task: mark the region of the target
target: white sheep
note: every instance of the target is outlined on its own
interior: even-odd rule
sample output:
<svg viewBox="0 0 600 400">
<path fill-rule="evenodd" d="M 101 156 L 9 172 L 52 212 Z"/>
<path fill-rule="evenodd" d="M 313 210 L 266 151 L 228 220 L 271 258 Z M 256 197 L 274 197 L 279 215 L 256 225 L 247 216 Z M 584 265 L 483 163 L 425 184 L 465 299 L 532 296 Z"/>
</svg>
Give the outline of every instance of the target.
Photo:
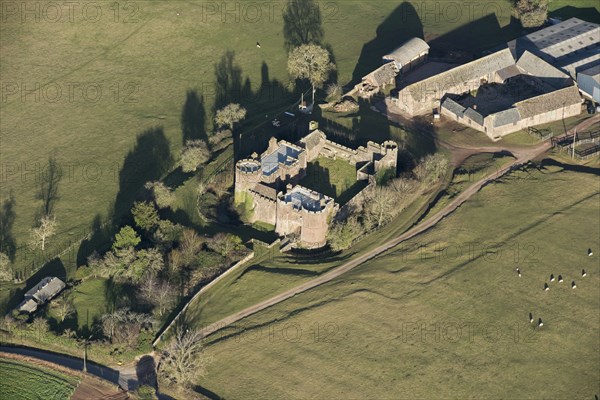
<svg viewBox="0 0 600 400">
<path fill-rule="evenodd" d="M 563 281 L 562 275 L 559 275 L 558 278 L 558 282 L 560 283 L 564 282 Z"/>
<path fill-rule="evenodd" d="M 555 279 L 553 274 L 551 274 L 550 277 L 550 281 L 553 282 L 554 282 Z"/>
<path fill-rule="evenodd" d="M 543 326 L 543 322 L 541 318 L 539 318 L 538 321 L 538 327 L 542 327 Z"/>
<path fill-rule="evenodd" d="M 549 289 L 549 285 L 548 287 L 547 283 L 544 283 L 544 291 L 548 291 Z"/>
<path fill-rule="evenodd" d="M 575 281 L 572 281 L 572 289 L 575 289 L 577 287 Z"/>
<path fill-rule="evenodd" d="M 586 277 L 587 275 L 585 269 L 582 269 L 582 277 Z"/>
</svg>

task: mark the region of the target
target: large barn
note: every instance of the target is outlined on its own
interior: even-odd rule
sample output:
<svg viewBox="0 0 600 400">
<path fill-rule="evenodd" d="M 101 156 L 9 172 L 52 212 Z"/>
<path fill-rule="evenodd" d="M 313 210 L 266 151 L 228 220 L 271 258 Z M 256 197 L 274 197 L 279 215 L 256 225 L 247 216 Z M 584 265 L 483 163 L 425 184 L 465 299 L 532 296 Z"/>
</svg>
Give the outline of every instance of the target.
<svg viewBox="0 0 600 400">
<path fill-rule="evenodd" d="M 574 80 L 578 71 L 585 70 L 600 63 L 600 25 L 575 18 L 571 18 L 560 23 L 544 28 L 522 37 L 513 40 L 507 44 L 516 60 L 521 57 L 525 51 L 532 53 L 567 72 Z"/>
</svg>

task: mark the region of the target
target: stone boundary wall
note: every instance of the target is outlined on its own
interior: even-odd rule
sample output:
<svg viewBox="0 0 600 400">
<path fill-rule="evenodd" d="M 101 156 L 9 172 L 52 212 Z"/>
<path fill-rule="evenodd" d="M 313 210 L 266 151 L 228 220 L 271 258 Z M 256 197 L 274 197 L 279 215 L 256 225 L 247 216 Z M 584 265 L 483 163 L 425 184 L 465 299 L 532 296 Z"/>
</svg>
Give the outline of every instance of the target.
<svg viewBox="0 0 600 400">
<path fill-rule="evenodd" d="M 173 319 L 157 338 L 156 338 L 152 344 L 154 348 L 160 342 L 162 337 L 167 333 L 178 320 L 187 310 L 191 303 L 192 303 L 204 293 L 223 279 L 231 274 L 249 261 L 254 257 L 255 253 L 252 251 L 245 257 L 232 266 L 201 289 L 188 301 L 177 315 Z M 280 242 L 279 238 L 268 247 L 271 247 Z"/>
</svg>

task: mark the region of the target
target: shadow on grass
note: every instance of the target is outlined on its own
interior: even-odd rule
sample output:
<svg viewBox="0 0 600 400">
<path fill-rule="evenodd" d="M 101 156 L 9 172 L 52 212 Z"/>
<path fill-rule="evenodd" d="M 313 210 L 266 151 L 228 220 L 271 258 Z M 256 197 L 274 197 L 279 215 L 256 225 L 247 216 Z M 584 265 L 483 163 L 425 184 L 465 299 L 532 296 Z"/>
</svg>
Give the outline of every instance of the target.
<svg viewBox="0 0 600 400">
<path fill-rule="evenodd" d="M 261 272 L 265 272 L 275 274 L 291 275 L 300 276 L 315 276 L 319 275 L 319 272 L 315 271 L 297 268 L 270 267 L 265 267 L 261 265 L 252 265 L 244 270 L 238 279 L 242 277 L 246 274 L 253 271 Z"/>
<path fill-rule="evenodd" d="M 138 136 L 135 146 L 125 157 L 119 176 L 119 190 L 110 214 L 110 223 L 103 225 L 98 214 L 92 225 L 92 234 L 90 239 L 83 241 L 78 250 L 77 259 L 77 264 L 82 265 L 86 263 L 89 256 L 95 251 L 102 253 L 109 249 L 112 238 L 119 228 L 126 224 L 134 225 L 129 212 L 134 202 L 142 197 L 145 193 L 144 186 L 146 182 L 159 180 L 170 168 L 173 163 L 170 151 L 170 145 L 165 135 L 162 127 L 156 127 L 147 130 Z"/>
</svg>

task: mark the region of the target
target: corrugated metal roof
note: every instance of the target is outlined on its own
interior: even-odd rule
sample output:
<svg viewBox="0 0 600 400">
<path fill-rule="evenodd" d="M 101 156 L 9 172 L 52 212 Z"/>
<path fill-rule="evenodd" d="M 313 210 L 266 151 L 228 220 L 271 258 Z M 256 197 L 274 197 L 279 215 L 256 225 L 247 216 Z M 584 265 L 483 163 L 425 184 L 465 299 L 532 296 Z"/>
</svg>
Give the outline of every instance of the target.
<svg viewBox="0 0 600 400">
<path fill-rule="evenodd" d="M 592 77 L 595 81 L 600 83 L 600 64 L 582 71 L 578 72 L 578 74 L 582 75 L 586 75 Z"/>
<path fill-rule="evenodd" d="M 599 58 L 600 25 L 575 18 L 571 18 L 558 24 L 544 28 L 525 36 L 515 39 L 507 44 L 516 58 L 520 57 L 526 50 L 546 59 L 553 64 L 568 72 L 573 76 L 577 68 L 588 64 Z"/>
<path fill-rule="evenodd" d="M 416 58 L 420 55 L 429 51 L 430 46 L 423 40 L 419 38 L 415 37 L 405 42 L 394 51 L 387 55 L 383 56 L 384 61 L 394 61 L 398 63 L 402 66 L 408 64 L 412 60 Z"/>
</svg>

